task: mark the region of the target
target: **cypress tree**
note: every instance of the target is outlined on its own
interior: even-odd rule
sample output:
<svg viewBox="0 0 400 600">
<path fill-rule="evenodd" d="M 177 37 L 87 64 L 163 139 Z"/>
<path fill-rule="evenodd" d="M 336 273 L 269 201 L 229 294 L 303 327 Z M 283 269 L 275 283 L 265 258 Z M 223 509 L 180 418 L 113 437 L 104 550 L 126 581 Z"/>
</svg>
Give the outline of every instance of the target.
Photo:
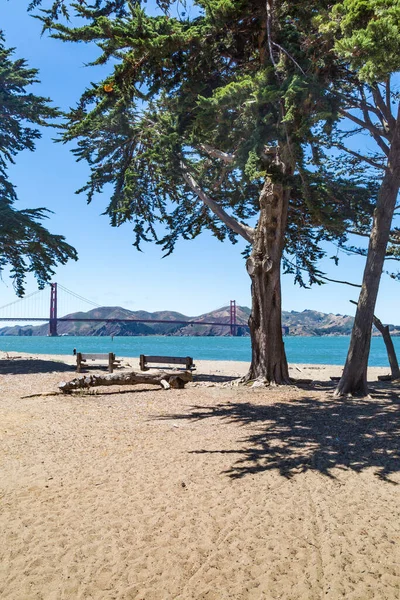
<svg viewBox="0 0 400 600">
<path fill-rule="evenodd" d="M 7 170 L 9 164 L 14 162 L 16 154 L 25 149 L 34 150 L 36 141 L 41 135 L 39 130 L 31 125 L 45 126 L 60 113 L 51 107 L 47 98 L 40 97 L 26 91 L 28 86 L 38 81 L 37 70 L 28 68 L 25 59 L 12 60 L 14 50 L 5 47 L 5 41 L 0 31 L 0 273 L 8 266 L 17 295 L 22 296 L 24 292 L 24 282 L 27 273 L 34 273 L 40 288 L 49 282 L 57 264 L 64 264 L 71 258 L 76 260 L 77 256 L 74 248 L 67 244 L 63 236 L 52 234 L 42 225 L 42 221 L 48 217 L 49 211 L 44 208 L 16 210 L 17 195 L 15 187 L 9 180 Z"/>
<path fill-rule="evenodd" d="M 330 52 L 331 42 L 327 42 L 314 23 L 320 11 L 331 4 L 322 0 L 305 6 L 303 2 L 196 0 L 193 16 L 179 11 L 174 3 L 163 0 L 156 16 L 149 13 L 141 2 L 127 2 L 115 12 L 109 3 L 75 5 L 75 10 L 87 23 L 81 27 L 71 27 L 55 22 L 50 13 L 45 13 L 43 26 L 52 28 L 52 35 L 65 41 L 96 43 L 102 51 L 95 64 L 113 63 L 112 70 L 106 79 L 89 87 L 66 119 L 63 141 L 78 141 L 74 152 L 78 160 L 86 160 L 92 169 L 89 181 L 79 191 L 87 193 L 89 201 L 109 183 L 114 186 L 107 212 L 114 227 L 132 220 L 136 246 L 153 238 L 170 254 L 178 238 L 192 239 L 207 227 L 218 239 L 235 241 L 241 236 L 248 244 L 247 269 L 252 283 L 252 311 L 249 323 L 252 341 L 252 359 L 248 379 L 262 378 L 271 383 L 289 383 L 289 378 L 281 326 L 281 265 L 283 256 L 285 269 L 294 273 L 299 284 L 305 284 L 303 273 L 307 271 L 310 283 L 321 283 L 316 263 L 324 254 L 320 242 L 334 238 L 344 242 L 348 223 L 356 220 L 361 210 L 371 213 L 373 186 L 360 186 L 356 177 L 339 176 L 328 167 L 316 135 L 318 127 L 328 135 L 337 116 L 341 101 L 328 90 L 338 68 Z"/>
</svg>

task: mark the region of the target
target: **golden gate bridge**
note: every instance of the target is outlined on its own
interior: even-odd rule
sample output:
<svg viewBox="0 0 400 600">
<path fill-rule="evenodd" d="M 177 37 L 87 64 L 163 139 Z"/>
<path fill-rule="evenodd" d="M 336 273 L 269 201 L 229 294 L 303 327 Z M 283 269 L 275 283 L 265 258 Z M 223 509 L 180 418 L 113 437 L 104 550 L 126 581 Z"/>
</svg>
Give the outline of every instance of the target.
<svg viewBox="0 0 400 600">
<path fill-rule="evenodd" d="M 60 310 L 60 290 L 64 297 L 68 295 L 78 301 L 86 303 L 94 307 L 101 308 L 99 305 L 87 299 L 57 283 L 50 283 L 50 299 L 44 295 L 45 290 L 40 290 L 0 307 L 0 322 L 49 322 L 48 335 L 54 337 L 58 335 L 58 323 L 63 322 L 134 323 L 140 323 L 188 325 L 204 325 L 229 327 L 231 336 L 237 336 L 239 326 L 247 328 L 248 326 L 237 322 L 236 305 L 236 300 L 230 300 L 229 311 L 229 321 L 225 322 L 217 321 L 207 321 L 191 319 L 162 319 L 140 318 L 110 318 L 86 316 L 75 316 L 70 314 L 60 317 L 59 313 L 71 312 L 66 310 Z M 44 314 L 46 309 L 45 304 L 47 304 L 48 315 Z"/>
</svg>

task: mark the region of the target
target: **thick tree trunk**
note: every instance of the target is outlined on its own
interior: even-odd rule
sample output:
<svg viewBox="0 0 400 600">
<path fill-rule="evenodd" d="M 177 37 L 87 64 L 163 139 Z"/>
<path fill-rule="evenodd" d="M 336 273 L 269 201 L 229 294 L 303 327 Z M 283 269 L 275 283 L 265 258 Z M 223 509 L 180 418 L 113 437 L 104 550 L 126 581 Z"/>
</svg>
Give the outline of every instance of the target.
<svg viewBox="0 0 400 600">
<path fill-rule="evenodd" d="M 251 255 L 247 262 L 247 270 L 251 279 L 252 301 L 252 310 L 249 322 L 252 350 L 252 362 L 245 380 L 264 379 L 267 383 L 278 384 L 290 384 L 288 368 L 282 333 L 281 316 L 281 290 L 280 271 L 288 209 L 290 190 L 285 188 L 282 184 L 273 182 L 268 178 L 265 182 L 260 197 L 260 215 L 256 231 Z M 285 175 L 290 173 L 290 166 L 278 157 L 277 162 Z"/>
<path fill-rule="evenodd" d="M 387 168 L 379 193 L 375 210 L 361 292 L 359 299 L 346 362 L 342 376 L 335 392 L 335 396 L 350 395 L 364 396 L 368 394 L 367 377 L 368 360 L 370 348 L 372 327 L 375 307 L 392 221 L 400 184 L 400 123 L 398 122 L 392 141 Z"/>
<path fill-rule="evenodd" d="M 252 357 L 251 364 L 247 379 L 254 379 L 261 378 L 270 383 L 283 384 L 290 383 L 288 368 L 282 333 L 281 316 L 280 263 L 266 273 L 261 267 L 251 274 L 252 284 L 252 310 L 249 322 L 252 350 Z"/>
</svg>

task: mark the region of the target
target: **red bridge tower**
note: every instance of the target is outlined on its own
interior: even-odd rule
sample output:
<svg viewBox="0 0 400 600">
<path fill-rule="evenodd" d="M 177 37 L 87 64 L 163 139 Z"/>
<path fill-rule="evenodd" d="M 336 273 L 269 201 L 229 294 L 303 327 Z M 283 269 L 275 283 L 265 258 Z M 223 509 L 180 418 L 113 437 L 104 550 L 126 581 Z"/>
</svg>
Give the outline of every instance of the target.
<svg viewBox="0 0 400 600">
<path fill-rule="evenodd" d="M 231 299 L 230 304 L 230 332 L 232 336 L 236 336 L 237 332 L 236 317 L 236 301 Z"/>
<path fill-rule="evenodd" d="M 58 335 L 57 330 L 57 283 L 51 283 L 50 306 L 49 332 L 49 336 L 53 337 Z"/>
</svg>

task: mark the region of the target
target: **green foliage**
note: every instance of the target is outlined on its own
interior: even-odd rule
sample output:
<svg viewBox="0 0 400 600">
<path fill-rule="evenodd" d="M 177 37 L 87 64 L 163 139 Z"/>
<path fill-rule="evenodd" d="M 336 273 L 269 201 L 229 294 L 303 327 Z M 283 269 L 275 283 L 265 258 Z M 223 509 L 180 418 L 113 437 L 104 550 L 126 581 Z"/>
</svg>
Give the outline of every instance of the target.
<svg viewBox="0 0 400 600">
<path fill-rule="evenodd" d="M 379 186 L 373 177 L 367 177 L 364 169 L 359 164 L 350 171 L 340 173 L 338 167 L 343 159 L 343 167 L 349 168 L 346 156 L 334 158 L 324 157 L 322 167 L 317 171 L 303 172 L 293 180 L 292 197 L 289 209 L 286 254 L 284 258 L 284 272 L 293 274 L 297 283 L 306 288 L 306 274 L 308 278 L 308 284 L 323 284 L 322 272 L 316 266 L 325 254 L 321 247 L 321 242 L 333 242 L 340 250 L 348 252 L 348 230 L 351 223 L 352 232 L 361 235 L 368 235 Z M 337 254 L 331 257 L 337 265 L 339 259 Z M 306 195 L 304 191 L 304 177 L 306 181 Z M 324 225 L 316 228 L 316 223 Z"/>
<path fill-rule="evenodd" d="M 25 60 L 20 59 L 12 61 L 13 50 L 5 48 L 4 39 L 0 31 L 0 220 L 0 275 L 6 266 L 11 267 L 11 274 L 17 294 L 21 296 L 24 292 L 24 280 L 27 272 L 34 273 L 41 288 L 51 279 L 56 263 L 65 264 L 69 258 L 76 259 L 76 251 L 67 244 L 62 236 L 50 234 L 40 223 L 50 212 L 43 208 L 24 210 L 18 210 L 14 207 L 17 197 L 15 188 L 8 178 L 7 169 L 9 163 L 13 163 L 17 153 L 25 149 L 34 150 L 36 141 L 40 136 L 39 129 L 29 126 L 32 124 L 44 126 L 48 124 L 48 120 L 57 116 L 58 112 L 49 105 L 49 100 L 26 92 L 26 87 L 37 81 L 37 70 L 27 68 Z"/>
<path fill-rule="evenodd" d="M 71 9 L 74 5 L 74 2 L 70 2 L 67 0 L 32 0 L 28 5 L 28 11 L 34 11 L 40 7 L 45 16 L 45 20 L 50 22 L 53 20 L 57 20 L 61 17 L 68 19 L 70 16 Z M 95 1 L 90 3 L 92 10 L 95 10 L 98 16 L 116 14 L 121 16 L 126 14 L 126 0 L 93 0 Z M 84 0 L 78 0 L 79 4 L 83 7 L 88 3 Z M 135 4 L 135 0 L 133 0 L 132 4 Z"/>
<path fill-rule="evenodd" d="M 318 18 L 321 27 L 321 31 L 331 33 L 335 40 L 335 51 L 342 57 L 350 63 L 351 67 L 357 71 L 360 80 L 369 82 L 384 81 L 392 73 L 400 70 L 400 0 L 343 0 Z"/>
<path fill-rule="evenodd" d="M 371 171 L 369 165 L 373 164 L 385 168 L 391 151 L 391 144 L 400 123 L 398 108 L 399 96 L 397 90 L 397 79 L 400 68 L 400 0 L 345 0 L 331 6 L 328 11 L 323 11 L 315 20 L 323 37 L 333 45 L 336 56 L 339 74 L 338 84 L 334 92 L 340 94 L 343 100 L 342 114 L 358 126 L 350 130 L 348 126 L 341 131 L 333 126 L 333 133 L 323 136 L 325 145 L 331 147 L 339 142 L 340 146 L 354 149 L 353 136 L 362 133 L 369 135 L 376 143 L 376 150 L 366 153 L 365 149 L 355 154 L 347 162 L 351 169 L 361 167 L 365 156 L 364 167 L 367 173 Z M 386 256 L 386 260 L 400 260 L 399 239 L 396 226 L 390 234 Z M 371 228 L 370 220 L 366 219 L 362 226 L 358 225 L 355 229 L 357 234 L 368 238 Z M 343 244 L 343 248 L 349 252 L 366 256 L 367 248 Z M 400 274 L 386 271 L 390 277 L 398 279 Z M 377 185 L 382 181 L 382 169 L 377 176 Z M 392 186 L 396 185 L 394 177 Z"/>
<path fill-rule="evenodd" d="M 90 164 L 91 178 L 79 191 L 86 193 L 89 202 L 110 183 L 114 187 L 107 213 L 113 226 L 132 221 L 137 248 L 143 241 L 156 240 L 168 254 L 179 237 L 190 240 L 207 227 L 218 239 L 236 241 L 236 235 L 202 203 L 183 177 L 183 170 L 188 168 L 206 194 L 238 221 L 252 223 L 259 213 L 259 194 L 266 176 L 279 181 L 292 189 L 291 208 L 286 244 L 289 262 L 294 254 L 299 267 L 297 279 L 302 284 L 301 269 L 305 268 L 314 282 L 317 278 L 314 264 L 323 254 L 320 244 L 324 239 L 344 240 L 346 228 L 356 217 L 351 210 L 342 211 L 346 196 L 341 194 L 341 188 L 357 187 L 352 176 L 337 178 L 336 186 L 316 184 L 327 177 L 335 181 L 335 169 L 324 170 L 315 131 L 318 124 L 328 133 L 337 118 L 339 100 L 328 91 L 337 74 L 337 65 L 330 52 L 332 45 L 314 24 L 318 13 L 328 11 L 330 2 L 322 0 L 305 7 L 304 2 L 276 3 L 273 18 L 273 41 L 268 40 L 265 1 L 198 0 L 193 2 L 196 17 L 178 14 L 172 2 L 158 3 L 165 12 L 153 17 L 142 2 L 126 2 L 124 14 L 121 3 L 113 14 L 99 13 L 102 2 L 91 7 L 85 2 L 73 6 L 77 16 L 83 19 L 83 27 L 72 27 L 44 18 L 54 37 L 69 42 L 96 43 L 100 51 L 96 64 L 109 64 L 110 72 L 104 80 L 92 85 L 83 94 L 76 108 L 69 112 L 64 127 L 63 142 L 76 142 L 75 157 Z M 294 174 L 283 174 L 274 163 L 272 151 L 289 140 Z M 223 161 L 208 151 L 209 146 L 234 157 L 230 162 Z M 363 183 L 361 195 L 368 194 Z"/>
</svg>

